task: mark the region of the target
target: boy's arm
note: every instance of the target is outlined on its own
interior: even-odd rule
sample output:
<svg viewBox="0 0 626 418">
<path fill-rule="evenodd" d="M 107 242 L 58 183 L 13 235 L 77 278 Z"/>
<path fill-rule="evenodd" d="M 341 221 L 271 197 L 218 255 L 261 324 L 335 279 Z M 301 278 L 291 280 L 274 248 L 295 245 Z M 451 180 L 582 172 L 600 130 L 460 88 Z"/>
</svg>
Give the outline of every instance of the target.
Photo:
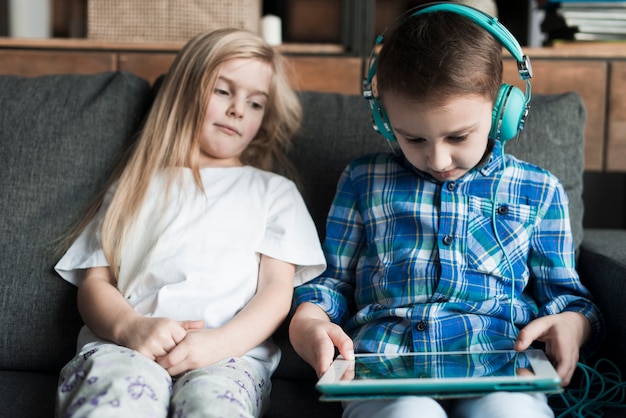
<svg viewBox="0 0 626 418">
<path fill-rule="evenodd" d="M 343 331 L 341 327 L 331 322 L 326 313 L 315 304 L 306 302 L 299 305 L 290 323 L 289 332 L 290 341 L 297 353 L 314 368 L 319 377 L 328 369 L 334 358 L 336 346 L 341 356 L 351 360 L 354 356 L 353 343 L 349 336 Z"/>
<path fill-rule="evenodd" d="M 113 275 L 108 267 L 95 267 L 87 269 L 84 279 L 78 288 L 77 301 L 80 314 L 87 327 L 97 336 L 135 350 L 149 358 L 154 359 L 165 354 L 186 336 L 186 329 L 202 327 L 202 321 L 177 322 L 166 318 L 147 318 L 136 312 L 128 303 L 116 287 L 114 283 Z"/>
<path fill-rule="evenodd" d="M 289 337 L 294 349 L 305 361 L 311 365 L 319 376 L 327 370 L 335 355 L 335 346 L 343 357 L 352 358 L 354 353 L 353 342 L 338 324 L 345 322 L 348 318 L 350 301 L 354 299 L 356 265 L 363 245 L 364 227 L 360 212 L 357 207 L 357 192 L 351 176 L 352 163 L 344 171 L 339 179 L 336 193 L 327 218 L 325 242 L 323 246 L 327 264 L 326 271 L 316 279 L 297 288 L 294 297 L 294 303 L 297 307 L 289 327 Z"/>
<path fill-rule="evenodd" d="M 240 357 L 269 338 L 286 317 L 290 309 L 292 296 L 295 271 L 295 265 L 263 255 L 261 257 L 257 292 L 240 312 L 220 328 L 212 329 L 193 330 L 189 331 L 183 341 L 176 346 L 168 355 L 156 360 L 173 376 L 186 371 L 209 365 L 228 357 Z"/>
</svg>

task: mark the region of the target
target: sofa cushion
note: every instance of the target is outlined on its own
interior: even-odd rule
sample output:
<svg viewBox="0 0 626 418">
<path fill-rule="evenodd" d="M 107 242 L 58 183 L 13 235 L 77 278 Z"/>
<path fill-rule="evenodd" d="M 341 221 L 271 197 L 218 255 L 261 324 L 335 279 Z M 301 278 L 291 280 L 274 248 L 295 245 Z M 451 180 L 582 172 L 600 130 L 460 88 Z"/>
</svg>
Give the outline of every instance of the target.
<svg viewBox="0 0 626 418">
<path fill-rule="evenodd" d="M 584 210 L 582 197 L 583 189 L 584 154 L 584 132 L 586 121 L 586 111 L 581 97 L 576 93 L 571 92 L 557 95 L 534 95 L 532 100 L 529 114 L 525 129 L 521 133 L 519 137 L 506 143 L 505 151 L 514 155 L 521 159 L 535 164 L 552 172 L 562 183 L 570 201 L 569 211 L 573 237 L 577 250 L 583 240 L 583 214 Z"/>
<path fill-rule="evenodd" d="M 345 95 L 311 92 L 302 92 L 301 97 L 304 115 L 303 126 L 296 140 L 293 155 L 295 163 L 304 177 L 304 193 L 306 201 L 322 236 L 325 219 L 336 189 L 336 184 L 342 170 L 349 161 L 366 153 L 390 150 L 385 140 L 373 130 L 369 108 L 365 100 L 359 95 Z M 517 139 L 506 142 L 505 150 L 521 159 L 534 163 L 549 170 L 561 180 L 570 200 L 570 212 L 572 229 L 577 249 L 582 239 L 582 175 L 584 167 L 584 139 L 585 111 L 582 100 L 575 92 L 556 95 L 535 95 L 532 100 L 530 114 L 525 128 Z"/>
<path fill-rule="evenodd" d="M 0 251 L 0 368 L 11 370 L 57 371 L 74 354 L 76 338 L 80 323 L 76 307 L 75 288 L 61 280 L 51 269 L 56 261 L 55 242 L 80 216 L 106 180 L 122 150 L 142 120 L 151 96 L 147 81 L 125 73 L 104 73 L 96 75 L 66 75 L 31 78 L 0 75 L 0 158 L 4 163 L 0 165 Z"/>
<path fill-rule="evenodd" d="M 579 272 L 583 283 L 595 297 L 595 302 L 603 313 L 606 329 L 606 339 L 596 356 L 600 358 L 605 357 L 614 360 L 621 370 L 622 375 L 626 375 L 626 358 L 621 355 L 626 352 L 626 323 L 624 316 L 624 302 L 626 298 L 626 230 L 620 229 L 587 229 L 581 247 L 579 263 Z"/>
</svg>

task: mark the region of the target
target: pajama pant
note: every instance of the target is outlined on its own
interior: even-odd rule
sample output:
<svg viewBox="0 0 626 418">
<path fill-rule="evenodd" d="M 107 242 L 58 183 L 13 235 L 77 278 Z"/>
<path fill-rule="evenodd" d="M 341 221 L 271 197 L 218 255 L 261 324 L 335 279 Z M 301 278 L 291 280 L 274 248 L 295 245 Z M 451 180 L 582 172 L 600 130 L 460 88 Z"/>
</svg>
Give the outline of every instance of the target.
<svg viewBox="0 0 626 418">
<path fill-rule="evenodd" d="M 57 397 L 56 414 L 58 418 L 73 417 L 112 417 L 116 418 L 167 417 L 179 418 L 186 417 L 260 417 L 267 407 L 271 385 L 269 375 L 261 373 L 258 367 L 245 358 L 235 358 L 224 360 L 208 367 L 191 371 L 173 379 L 160 365 L 133 350 L 113 344 L 102 344 L 79 354 L 61 370 Z"/>
</svg>

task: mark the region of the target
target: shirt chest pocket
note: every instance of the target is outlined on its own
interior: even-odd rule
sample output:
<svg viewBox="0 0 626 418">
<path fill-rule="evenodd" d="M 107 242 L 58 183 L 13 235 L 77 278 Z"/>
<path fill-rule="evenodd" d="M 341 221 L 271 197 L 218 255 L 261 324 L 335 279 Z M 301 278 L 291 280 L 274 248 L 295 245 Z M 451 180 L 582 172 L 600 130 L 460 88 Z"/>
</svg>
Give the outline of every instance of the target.
<svg viewBox="0 0 626 418">
<path fill-rule="evenodd" d="M 484 273 L 493 274 L 503 277 L 511 278 L 509 262 L 512 266 L 515 279 L 526 278 L 527 274 L 527 262 L 533 228 L 537 215 L 537 209 L 531 205 L 494 202 L 489 199 L 470 197 L 469 204 L 470 214 L 468 224 L 467 259 L 469 269 Z"/>
</svg>

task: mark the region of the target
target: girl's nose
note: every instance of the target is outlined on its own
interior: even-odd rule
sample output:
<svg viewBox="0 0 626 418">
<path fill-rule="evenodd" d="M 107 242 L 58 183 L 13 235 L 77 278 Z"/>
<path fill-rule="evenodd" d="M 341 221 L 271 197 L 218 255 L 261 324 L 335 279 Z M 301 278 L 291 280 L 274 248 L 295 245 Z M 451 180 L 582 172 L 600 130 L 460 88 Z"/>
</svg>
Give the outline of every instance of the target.
<svg viewBox="0 0 626 418">
<path fill-rule="evenodd" d="M 244 113 L 244 104 L 240 102 L 242 101 L 237 100 L 233 100 L 228 110 L 228 115 L 231 117 L 239 118 L 243 117 Z"/>
</svg>

